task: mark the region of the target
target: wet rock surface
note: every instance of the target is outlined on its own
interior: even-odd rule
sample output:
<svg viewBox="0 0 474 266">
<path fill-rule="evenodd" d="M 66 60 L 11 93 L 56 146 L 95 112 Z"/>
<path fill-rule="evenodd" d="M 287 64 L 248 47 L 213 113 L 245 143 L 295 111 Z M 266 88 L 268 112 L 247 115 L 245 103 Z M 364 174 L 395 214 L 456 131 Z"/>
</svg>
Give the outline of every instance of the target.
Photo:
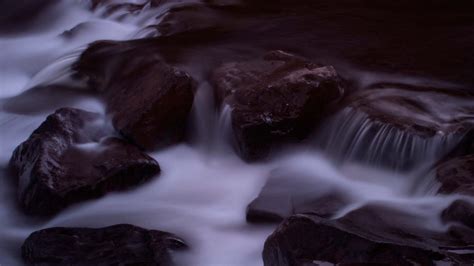
<svg viewBox="0 0 474 266">
<path fill-rule="evenodd" d="M 372 206 L 353 211 L 341 218 L 333 219 L 322 218 L 315 215 L 295 215 L 283 221 L 271 236 L 266 240 L 263 255 L 264 265 L 304 265 L 314 263 L 328 262 L 339 265 L 352 264 L 374 264 L 372 263 L 395 265 L 434 265 L 438 262 L 453 264 L 473 263 L 472 250 L 463 254 L 456 254 L 456 248 L 465 247 L 474 241 L 472 231 L 463 227 L 453 227 L 446 233 L 426 230 L 421 226 L 417 226 L 413 216 L 395 212 L 385 208 L 376 208 Z"/>
<path fill-rule="evenodd" d="M 454 158 L 443 163 L 437 167 L 437 179 L 441 185 L 439 189 L 438 188 L 438 193 L 445 194 L 451 194 L 456 193 L 474 196 L 474 154 L 460 157 Z"/>
<path fill-rule="evenodd" d="M 453 202 L 442 212 L 441 217 L 444 222 L 459 223 L 474 229 L 474 154 L 461 156 L 446 161 L 437 166 L 436 173 L 436 179 L 439 184 L 439 188 L 437 193 L 450 195 L 455 194 L 460 194 L 466 197 L 457 200 Z"/>
<path fill-rule="evenodd" d="M 160 172 L 159 165 L 154 159 L 143 153 L 136 147 L 119 138 L 113 137 L 103 138 L 111 133 L 104 126 L 103 117 L 99 114 L 71 108 L 61 108 L 51 115 L 33 132 L 29 138 L 15 149 L 10 161 L 10 167 L 18 185 L 18 198 L 21 206 L 25 212 L 34 215 L 48 215 L 53 214 L 73 203 L 99 197 L 111 191 L 126 189 L 146 181 Z"/>
<path fill-rule="evenodd" d="M 216 98 L 223 104 L 229 104 L 232 109 L 231 117 L 233 130 L 239 152 L 244 159 L 252 160 L 264 157 L 268 154 L 274 144 L 279 144 L 290 141 L 299 141 L 309 134 L 321 118 L 326 107 L 332 103 L 336 102 L 344 93 L 342 82 L 332 66 L 321 66 L 281 51 L 274 51 L 269 53 L 262 59 L 253 61 L 228 63 L 223 65 L 214 71 L 212 79 L 216 89 Z"/>
<path fill-rule="evenodd" d="M 422 137 L 432 137 L 437 134 L 443 135 L 452 134 L 465 134 L 471 127 L 474 120 L 474 108 L 471 103 L 474 101 L 474 96 L 470 92 L 460 88 L 441 88 L 418 86 L 404 84 L 378 83 L 353 95 L 347 99 L 348 105 L 356 110 L 364 113 L 371 119 L 385 125 L 389 125 L 405 132 Z"/>
<path fill-rule="evenodd" d="M 415 265 L 412 263 L 418 263 L 422 265 L 435 265 L 433 259 L 440 260 L 444 258 L 442 255 L 419 249 L 390 244 L 373 242 L 342 230 L 331 225 L 328 225 L 317 218 L 312 218 L 305 216 L 295 216 L 290 218 L 280 225 L 276 232 L 266 241 L 263 256 L 265 265 L 303 265 L 320 262 L 327 262 L 337 264 L 347 264 L 358 263 L 356 264 L 375 263 L 397 265 Z"/>
<path fill-rule="evenodd" d="M 375 201 L 349 211 L 333 220 L 340 226 L 346 230 L 360 236 L 376 242 L 383 242 L 394 243 L 403 246 L 408 246 L 415 247 L 427 250 L 434 250 L 443 253 L 456 260 L 458 259 L 458 254 L 465 254 L 468 261 L 472 261 L 474 250 L 470 246 L 474 241 L 474 232 L 472 228 L 468 228 L 454 224 L 441 230 L 436 224 L 439 218 L 439 213 L 427 211 L 433 206 L 415 203 L 410 210 L 404 209 L 405 204 L 392 202 L 392 203 Z M 426 226 L 427 221 L 433 222 L 433 226 Z M 464 252 L 458 253 L 459 250 L 464 248 Z"/>
<path fill-rule="evenodd" d="M 249 223 L 278 223 L 294 214 L 309 213 L 315 214 L 321 217 L 330 217 L 343 207 L 348 204 L 350 200 L 348 196 L 344 196 L 344 192 L 329 189 L 324 191 L 325 188 L 321 188 L 321 181 L 310 177 L 306 178 L 300 176 L 298 177 L 289 175 L 281 176 L 271 175 L 259 194 L 247 207 L 246 218 Z"/>
<path fill-rule="evenodd" d="M 127 224 L 120 224 L 102 228 L 73 228 L 59 227 L 40 230 L 33 233 L 26 239 L 21 249 L 23 259 L 27 265 L 151 265 L 173 265 L 171 251 L 187 247 L 183 241 L 177 237 L 169 233 L 155 230 L 148 230 L 135 226 Z"/>
<path fill-rule="evenodd" d="M 340 159 L 360 161 L 402 171 L 410 170 L 421 162 L 436 161 L 448 155 L 465 154 L 467 149 L 465 144 L 460 145 L 459 142 L 468 144 L 469 136 L 474 124 L 474 95 L 462 88 L 449 88 L 420 86 L 397 83 L 376 83 L 364 89 L 356 91 L 344 99 L 340 105 L 340 110 L 321 132 L 321 146 Z"/>
<path fill-rule="evenodd" d="M 443 222 L 448 223 L 459 223 L 474 229 L 474 199 L 469 200 L 465 199 L 460 199 L 455 201 L 446 208 L 441 214 L 441 218 Z"/>
<path fill-rule="evenodd" d="M 144 49 L 139 46 L 135 46 L 133 41 L 127 42 L 104 42 L 93 43 L 84 53 L 74 67 L 79 76 L 87 79 L 90 87 L 100 92 L 105 100 L 107 111 L 112 117 L 113 125 L 122 135 L 141 147 L 147 149 L 153 149 L 178 142 L 184 138 L 187 121 L 193 103 L 195 83 L 188 74 L 164 62 L 155 49 Z"/>
</svg>

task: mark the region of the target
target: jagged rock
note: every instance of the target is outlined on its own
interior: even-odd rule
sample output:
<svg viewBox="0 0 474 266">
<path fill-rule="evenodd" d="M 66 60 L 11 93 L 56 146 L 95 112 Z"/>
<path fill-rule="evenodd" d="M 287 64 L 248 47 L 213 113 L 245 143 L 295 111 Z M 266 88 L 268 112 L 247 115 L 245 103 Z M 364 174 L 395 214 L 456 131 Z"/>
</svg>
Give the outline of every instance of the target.
<svg viewBox="0 0 474 266">
<path fill-rule="evenodd" d="M 18 198 L 21 206 L 27 213 L 35 215 L 48 215 L 53 214 L 73 203 L 99 197 L 110 191 L 122 190 L 146 181 L 161 171 L 157 162 L 134 146 L 121 139 L 115 137 L 103 138 L 110 133 L 104 126 L 103 117 L 99 114 L 71 108 L 61 108 L 51 115 L 32 134 L 28 139 L 16 148 L 10 161 L 10 167 L 18 184 Z"/>
<path fill-rule="evenodd" d="M 344 93 L 341 81 L 333 66 L 321 66 L 290 54 L 279 51 L 274 51 L 269 53 L 262 59 L 251 61 L 226 63 L 215 70 L 212 75 L 212 79 L 215 89 L 216 98 L 220 104 L 229 104 L 232 109 L 231 119 L 238 150 L 242 157 L 249 160 L 255 160 L 266 156 L 274 144 L 301 140 L 308 135 L 322 117 L 325 108 L 339 99 Z"/>
<path fill-rule="evenodd" d="M 170 251 L 186 247 L 183 241 L 177 237 L 169 233 L 155 230 L 147 230 L 136 226 L 125 224 L 120 224 L 102 228 L 71 228 L 59 227 L 40 230 L 33 233 L 26 239 L 22 247 L 22 257 L 27 265 L 148 265 L 152 266 L 161 265 L 172 265 L 172 259 Z"/>
<path fill-rule="evenodd" d="M 187 121 L 194 99 L 195 82 L 188 74 L 164 62 L 159 56 L 155 49 L 144 49 L 139 46 L 134 46 L 133 41 L 125 42 L 113 42 L 103 41 L 92 44 L 82 55 L 74 67 L 80 77 L 86 78 L 90 86 L 102 94 L 107 107 L 107 112 L 111 115 L 114 127 L 124 136 L 143 148 L 148 149 L 153 149 L 178 142 L 184 138 Z"/>
</svg>

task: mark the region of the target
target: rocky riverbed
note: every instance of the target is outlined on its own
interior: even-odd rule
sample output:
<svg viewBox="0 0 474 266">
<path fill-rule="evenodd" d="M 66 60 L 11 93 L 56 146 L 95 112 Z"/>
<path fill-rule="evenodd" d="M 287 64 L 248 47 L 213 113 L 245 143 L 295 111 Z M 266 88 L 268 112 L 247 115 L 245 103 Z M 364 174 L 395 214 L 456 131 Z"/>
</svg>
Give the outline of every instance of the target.
<svg viewBox="0 0 474 266">
<path fill-rule="evenodd" d="M 0 240 L 0 265 L 359 265 L 472 265 L 474 261 L 474 13 L 472 1 L 379 1 L 343 0 L 339 1 L 183 0 L 43 0 L 0 2 L 0 81 Z"/>
</svg>

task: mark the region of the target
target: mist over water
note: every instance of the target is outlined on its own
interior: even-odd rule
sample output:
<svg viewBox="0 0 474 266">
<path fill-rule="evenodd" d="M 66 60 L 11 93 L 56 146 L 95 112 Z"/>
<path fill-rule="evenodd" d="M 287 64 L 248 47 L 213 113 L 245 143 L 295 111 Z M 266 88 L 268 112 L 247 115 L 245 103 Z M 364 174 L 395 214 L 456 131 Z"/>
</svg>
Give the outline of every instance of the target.
<svg viewBox="0 0 474 266">
<path fill-rule="evenodd" d="M 440 233 L 447 229 L 439 219 L 440 212 L 459 197 L 434 195 L 437 185 L 430 167 L 460 141 L 460 137 L 441 135 L 428 139 L 411 138 L 395 128 L 381 128 L 375 138 L 366 139 L 366 131 L 370 130 L 372 121 L 362 114 L 345 109 L 327 118 L 327 123 L 308 143 L 284 149 L 263 162 L 249 163 L 242 161 L 232 149 L 230 106 L 225 106 L 216 112 L 211 85 L 200 81 L 194 102 L 188 142 L 151 153 L 162 169 L 160 176 L 147 184 L 126 192 L 111 193 L 102 198 L 72 206 L 49 220 L 30 219 L 17 210 L 15 189 L 6 173 L 7 164 L 15 147 L 23 141 L 57 108 L 64 106 L 77 107 L 85 110 L 104 113 L 104 105 L 98 98 L 83 91 L 84 84 L 71 78 L 71 66 L 89 43 L 98 40 L 127 40 L 160 35 L 157 31 L 146 26 L 158 23 L 173 5 L 181 5 L 190 1 L 179 1 L 162 5 L 158 11 L 146 6 L 140 11 L 132 13 L 118 10 L 110 14 L 102 6 L 92 10 L 87 1 L 62 1 L 49 7 L 36 21 L 35 26 L 26 30 L 0 35 L 0 109 L 0 176 L 0 265 L 21 265 L 20 247 L 25 238 L 35 230 L 57 226 L 98 227 L 121 223 L 128 223 L 147 228 L 172 232 L 186 240 L 191 250 L 174 254 L 177 265 L 262 265 L 261 253 L 265 239 L 274 230 L 275 225 L 250 225 L 245 220 L 246 206 L 255 198 L 271 175 L 291 179 L 287 189 L 299 195 L 313 195 L 317 197 L 330 193 L 344 195 L 351 202 L 334 216 L 341 217 L 353 210 L 368 204 L 380 204 L 414 216 L 413 226 Z M 357 81 L 365 87 L 387 77 L 381 74 L 356 70 L 362 73 Z M 69 92 L 55 88 L 44 89 L 40 87 L 52 84 L 64 84 L 72 88 Z M 394 154 L 391 165 L 385 165 L 377 161 L 388 152 Z M 415 80 L 408 76 L 396 76 L 396 82 L 405 83 Z M 408 170 L 399 170 L 406 161 L 411 164 Z M 423 78 L 434 84 L 441 85 L 445 83 Z"/>
</svg>

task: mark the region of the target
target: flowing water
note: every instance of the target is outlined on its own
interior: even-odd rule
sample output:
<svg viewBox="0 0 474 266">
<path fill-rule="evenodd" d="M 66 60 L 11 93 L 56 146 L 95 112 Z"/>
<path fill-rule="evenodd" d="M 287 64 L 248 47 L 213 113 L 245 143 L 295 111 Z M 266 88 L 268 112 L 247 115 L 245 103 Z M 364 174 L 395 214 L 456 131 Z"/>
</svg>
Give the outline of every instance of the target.
<svg viewBox="0 0 474 266">
<path fill-rule="evenodd" d="M 151 153 L 160 164 L 163 173 L 155 180 L 129 192 L 111 193 L 102 198 L 72 206 L 50 220 L 36 220 L 25 216 L 18 211 L 15 204 L 15 191 L 3 170 L 0 174 L 0 265 L 21 265 L 20 247 L 25 238 L 34 230 L 56 226 L 77 226 L 98 227 L 121 223 L 125 223 L 172 232 L 184 238 L 191 248 L 187 251 L 175 254 L 177 265 L 262 265 L 261 253 L 265 239 L 274 229 L 273 225 L 260 226 L 247 224 L 245 220 L 246 207 L 259 193 L 270 173 L 276 169 L 296 179 L 305 179 L 305 193 L 322 194 L 334 191 L 348 195 L 352 203 L 336 215 L 342 216 L 350 210 L 371 202 L 379 202 L 418 216 L 413 222 L 431 230 L 442 231 L 446 229 L 439 220 L 439 213 L 457 197 L 435 196 L 436 184 L 428 167 L 460 140 L 443 135 L 429 140 L 412 138 L 392 128 L 382 127 L 374 139 L 366 140 L 364 134 L 372 125 L 370 120 L 362 114 L 345 109 L 329 119 L 327 126 L 316 136 L 316 141 L 325 145 L 308 145 L 289 148 L 263 162 L 250 164 L 243 161 L 233 152 L 230 136 L 230 107 L 225 107 L 218 113 L 213 105 L 212 89 L 208 83 L 200 82 L 193 109 L 189 142 Z M 69 68 L 88 44 L 96 40 L 123 40 L 161 35 L 155 29 L 146 26 L 158 23 L 171 7 L 197 1 L 172 1 L 154 9 L 146 5 L 139 11 L 130 13 L 120 9 L 110 13 L 103 6 L 92 10 L 87 1 L 62 1 L 51 6 L 35 19 L 35 25 L 26 30 L 5 33 L 0 36 L 0 133 L 0 166 L 5 170 L 13 149 L 28 137 L 49 113 L 62 106 L 78 107 L 89 111 L 104 112 L 104 106 L 96 97 L 80 91 L 83 84 L 71 80 Z M 393 167 L 384 168 L 376 161 L 387 151 L 415 163 L 410 171 L 395 171 Z M 75 91 L 41 90 L 36 85 L 54 84 L 74 84 Z M 363 154 L 364 161 L 352 160 L 357 154 Z M 363 74 L 358 82 L 367 82 Z M 404 76 L 403 83 L 411 78 Z M 394 163 L 401 162 L 397 156 Z"/>
</svg>

